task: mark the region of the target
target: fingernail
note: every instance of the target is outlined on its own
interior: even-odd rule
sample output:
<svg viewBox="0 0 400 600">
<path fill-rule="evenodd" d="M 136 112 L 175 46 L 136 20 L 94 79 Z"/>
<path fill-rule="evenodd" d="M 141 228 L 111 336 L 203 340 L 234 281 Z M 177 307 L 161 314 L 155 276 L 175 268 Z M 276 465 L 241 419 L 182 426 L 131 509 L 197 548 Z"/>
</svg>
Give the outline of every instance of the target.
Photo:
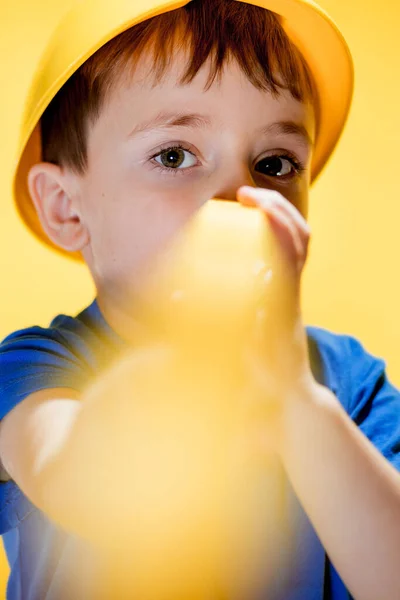
<svg viewBox="0 0 400 600">
<path fill-rule="evenodd" d="M 241 186 L 239 189 L 239 191 L 244 193 L 247 194 L 256 195 L 256 188 L 249 186 L 245 185 L 247 186 Z"/>
</svg>

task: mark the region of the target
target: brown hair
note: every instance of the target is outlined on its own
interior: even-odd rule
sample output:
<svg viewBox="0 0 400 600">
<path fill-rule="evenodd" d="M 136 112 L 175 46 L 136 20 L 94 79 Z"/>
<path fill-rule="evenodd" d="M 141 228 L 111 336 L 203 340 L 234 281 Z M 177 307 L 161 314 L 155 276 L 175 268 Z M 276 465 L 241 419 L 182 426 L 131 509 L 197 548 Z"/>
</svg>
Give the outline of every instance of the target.
<svg viewBox="0 0 400 600">
<path fill-rule="evenodd" d="M 184 6 L 144 21 L 120 34 L 102 47 L 79 68 L 64 85 L 48 106 L 41 119 L 42 147 L 43 160 L 68 167 L 82 174 L 87 166 L 86 138 L 89 125 L 97 119 L 104 101 L 113 84 L 130 68 L 132 72 L 145 49 L 152 49 L 154 62 L 152 73 L 154 86 L 166 71 L 178 46 L 189 51 L 188 65 L 179 83 L 183 85 L 191 82 L 208 58 L 212 59 L 209 77 L 206 86 L 206 90 L 222 72 L 226 58 L 234 58 L 248 79 L 259 89 L 278 94 L 280 89 L 286 89 L 299 101 L 310 101 L 316 106 L 317 100 L 312 79 L 304 58 L 285 33 L 278 15 L 260 7 L 235 0 L 193 0 Z"/>
</svg>

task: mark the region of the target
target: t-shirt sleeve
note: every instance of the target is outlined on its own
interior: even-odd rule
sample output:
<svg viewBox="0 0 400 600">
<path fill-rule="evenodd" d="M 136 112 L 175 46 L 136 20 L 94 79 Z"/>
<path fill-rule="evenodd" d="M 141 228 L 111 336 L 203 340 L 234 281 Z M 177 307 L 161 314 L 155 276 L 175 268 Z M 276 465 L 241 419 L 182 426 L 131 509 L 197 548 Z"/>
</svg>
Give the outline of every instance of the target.
<svg viewBox="0 0 400 600">
<path fill-rule="evenodd" d="M 395 467 L 400 471 L 400 392 L 388 379 L 386 372 L 386 366 L 384 361 L 369 354 L 358 341 L 353 338 L 348 338 L 347 343 L 349 359 L 351 364 L 349 387 L 351 392 L 348 410 L 350 416 L 368 438 Z"/>
<path fill-rule="evenodd" d="M 62 387 L 69 387 L 79 391 L 88 377 L 80 358 L 69 345 L 68 340 L 63 338 L 62 334 L 56 330 L 34 327 L 9 335 L 0 345 L 0 420 L 4 417 L 11 409 L 27 396 L 42 389 Z"/>
<path fill-rule="evenodd" d="M 311 361 L 314 366 L 313 371 L 319 381 L 331 389 L 338 398 L 348 414 L 372 443 L 389 461 L 396 468 L 400 471 L 400 391 L 388 380 L 385 362 L 366 351 L 362 344 L 353 337 L 333 334 L 322 329 L 309 328 L 309 341 Z"/>
<path fill-rule="evenodd" d="M 84 360 L 74 351 L 73 344 L 58 329 L 44 329 L 37 326 L 10 334 L 0 345 L 0 419 L 7 415 L 18 403 L 31 394 L 40 390 L 61 387 L 74 389 L 78 391 L 82 390 L 87 380 L 87 371 Z M 0 482 L 0 535 L 18 525 L 29 513 L 34 508 L 12 480 L 7 482 Z"/>
</svg>

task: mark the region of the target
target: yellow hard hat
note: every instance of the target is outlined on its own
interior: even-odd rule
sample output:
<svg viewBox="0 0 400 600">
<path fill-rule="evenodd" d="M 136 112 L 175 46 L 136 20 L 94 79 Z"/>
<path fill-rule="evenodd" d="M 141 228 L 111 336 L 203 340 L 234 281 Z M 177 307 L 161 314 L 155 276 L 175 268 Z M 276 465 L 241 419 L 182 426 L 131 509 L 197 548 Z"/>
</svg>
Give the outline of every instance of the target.
<svg viewBox="0 0 400 600">
<path fill-rule="evenodd" d="M 187 4 L 188 0 L 81 0 L 73 5 L 71 9 L 63 16 L 46 47 L 39 63 L 26 101 L 15 165 L 13 185 L 15 202 L 23 220 L 34 234 L 47 244 L 61 252 L 65 252 L 50 241 L 43 231 L 27 187 L 27 176 L 31 166 L 41 161 L 41 146 L 39 121 L 44 111 L 56 94 L 72 74 L 103 45 L 125 30 L 145 20 Z M 239 0 L 267 9 L 283 17 L 283 26 L 289 37 L 301 51 L 314 78 L 319 100 L 319 129 L 314 152 L 312 167 L 312 182 L 317 177 L 330 156 L 342 132 L 349 112 L 353 91 L 354 74 L 351 54 L 344 38 L 330 17 L 312 0 Z M 67 253 L 70 257 L 81 258 L 79 253 Z"/>
</svg>

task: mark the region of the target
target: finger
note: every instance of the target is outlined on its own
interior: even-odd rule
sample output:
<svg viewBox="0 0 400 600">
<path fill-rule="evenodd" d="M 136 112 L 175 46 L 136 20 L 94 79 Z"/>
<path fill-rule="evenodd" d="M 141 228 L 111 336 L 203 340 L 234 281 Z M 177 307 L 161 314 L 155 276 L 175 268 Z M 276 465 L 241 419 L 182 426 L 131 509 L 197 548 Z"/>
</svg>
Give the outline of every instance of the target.
<svg viewBox="0 0 400 600">
<path fill-rule="evenodd" d="M 272 231 L 279 244 L 272 246 L 273 282 L 270 288 L 270 306 L 274 315 L 273 324 L 268 318 L 269 339 L 277 337 L 271 332 L 275 331 L 279 338 L 285 329 L 291 329 L 291 325 L 296 319 L 299 313 L 300 281 L 300 275 L 306 259 L 308 244 L 308 226 L 301 215 L 289 202 L 276 192 L 259 188 L 250 188 L 245 186 L 238 190 L 238 198 L 243 205 L 259 207 L 267 217 Z M 305 224 L 304 231 L 301 230 Z"/>
<path fill-rule="evenodd" d="M 257 206 L 266 211 L 272 203 L 279 210 L 285 214 L 294 221 L 301 234 L 306 244 L 310 235 L 310 228 L 307 222 L 295 206 L 280 194 L 277 191 L 260 188 L 253 188 L 249 186 L 242 186 L 238 191 L 238 198 L 244 205 L 251 206 Z"/>
<path fill-rule="evenodd" d="M 310 238 L 310 229 L 306 221 L 295 207 L 288 201 L 278 194 L 272 199 L 274 210 L 274 214 L 278 213 L 285 216 L 285 218 L 289 220 L 296 232 L 296 239 L 298 239 L 300 243 L 299 249 L 299 253 L 302 257 L 303 263 L 305 262 Z"/>
<path fill-rule="evenodd" d="M 259 207 L 262 210 L 269 220 L 271 228 L 285 254 L 290 271 L 297 273 L 300 272 L 305 262 L 308 244 L 308 237 L 298 226 L 290 211 L 286 210 L 285 203 L 289 203 L 278 194 L 273 193 L 268 190 L 260 190 L 263 194 L 257 197 L 250 195 L 243 196 L 243 205 Z M 237 195 L 242 198 L 240 194 Z"/>
<path fill-rule="evenodd" d="M 278 205 L 287 212 L 288 212 L 301 228 L 309 231 L 309 225 L 298 209 L 286 198 L 280 193 L 275 190 L 273 190 L 248 186 L 242 186 L 237 193 L 242 203 L 250 205 L 258 205 L 262 207 L 263 202 L 267 198 L 274 201 Z"/>
<path fill-rule="evenodd" d="M 308 245 L 302 236 L 292 219 L 284 213 L 279 211 L 276 207 L 272 206 L 271 210 L 266 212 L 271 228 L 278 239 L 280 244 L 284 251 L 289 265 L 294 271 L 294 273 L 299 274 L 303 268 L 306 258 Z"/>
</svg>

